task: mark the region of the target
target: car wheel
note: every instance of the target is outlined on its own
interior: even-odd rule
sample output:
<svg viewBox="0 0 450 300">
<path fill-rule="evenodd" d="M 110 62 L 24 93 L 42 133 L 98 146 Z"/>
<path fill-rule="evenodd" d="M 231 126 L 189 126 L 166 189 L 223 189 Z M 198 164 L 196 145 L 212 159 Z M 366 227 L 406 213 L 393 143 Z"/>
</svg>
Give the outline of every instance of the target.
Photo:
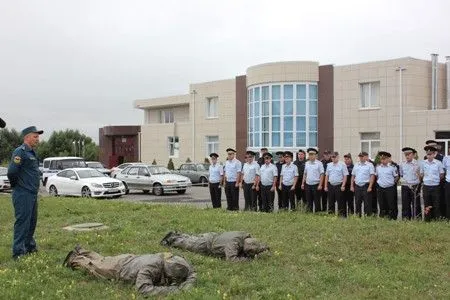
<svg viewBox="0 0 450 300">
<path fill-rule="evenodd" d="M 177 193 L 180 194 L 185 194 L 186 193 L 186 189 L 182 189 L 184 190 L 177 190 Z"/>
<path fill-rule="evenodd" d="M 90 189 L 86 186 L 84 186 L 81 191 L 81 196 L 83 197 L 87 197 L 85 198 L 91 197 L 91 193 Z"/>
<path fill-rule="evenodd" d="M 53 185 L 52 184 L 49 188 L 49 192 L 50 196 L 56 197 L 58 196 L 58 192 L 56 187 Z"/>
<path fill-rule="evenodd" d="M 163 195 L 164 191 L 163 190 L 163 186 L 162 188 L 161 184 L 157 183 L 155 185 L 154 183 L 153 190 L 153 194 L 157 196 L 159 196 Z"/>
<path fill-rule="evenodd" d="M 129 190 L 127 184 L 124 182 L 122 182 L 125 188 L 125 193 L 126 195 L 129 194 Z"/>
<path fill-rule="evenodd" d="M 151 190 L 143 190 L 143 193 L 148 194 L 150 191 Z"/>
<path fill-rule="evenodd" d="M 200 181 L 201 186 L 206 186 L 208 185 L 208 181 L 207 178 L 203 177 L 202 178 L 201 176 Z"/>
</svg>

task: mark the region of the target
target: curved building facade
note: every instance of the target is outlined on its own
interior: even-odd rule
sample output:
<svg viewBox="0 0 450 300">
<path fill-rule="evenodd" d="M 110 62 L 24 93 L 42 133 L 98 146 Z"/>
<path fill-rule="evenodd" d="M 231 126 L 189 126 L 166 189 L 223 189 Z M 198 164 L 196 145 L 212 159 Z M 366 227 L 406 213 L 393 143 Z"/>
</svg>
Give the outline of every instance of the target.
<svg viewBox="0 0 450 300">
<path fill-rule="evenodd" d="M 319 65 L 315 62 L 281 62 L 259 65 L 250 67 L 247 71 L 247 148 L 255 151 L 265 146 L 272 151 L 314 147 L 318 147 L 318 93 Z"/>
</svg>

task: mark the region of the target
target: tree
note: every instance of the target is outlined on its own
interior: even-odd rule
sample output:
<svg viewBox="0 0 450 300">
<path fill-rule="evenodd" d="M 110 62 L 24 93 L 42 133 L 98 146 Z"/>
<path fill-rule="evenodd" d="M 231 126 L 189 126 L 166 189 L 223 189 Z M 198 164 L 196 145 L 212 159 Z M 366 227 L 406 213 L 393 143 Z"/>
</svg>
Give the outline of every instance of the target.
<svg viewBox="0 0 450 300">
<path fill-rule="evenodd" d="M 174 170 L 175 169 L 174 164 L 172 160 L 172 158 L 170 158 L 168 164 L 167 168 L 170 170 Z"/>
<path fill-rule="evenodd" d="M 206 157 L 205 156 L 204 162 L 205 164 L 209 164 L 210 162 L 210 160 Z"/>
<path fill-rule="evenodd" d="M 192 162 L 190 158 L 189 157 L 186 159 L 186 163 L 191 163 Z"/>
<path fill-rule="evenodd" d="M 152 165 L 157 165 L 156 159 L 153 159 Z"/>
<path fill-rule="evenodd" d="M 14 149 L 23 143 L 23 139 L 18 131 L 14 129 L 8 130 L 10 129 L 1 129 L 0 132 L 0 164 L 4 164 L 8 163 L 11 158 L 12 153 Z"/>
</svg>

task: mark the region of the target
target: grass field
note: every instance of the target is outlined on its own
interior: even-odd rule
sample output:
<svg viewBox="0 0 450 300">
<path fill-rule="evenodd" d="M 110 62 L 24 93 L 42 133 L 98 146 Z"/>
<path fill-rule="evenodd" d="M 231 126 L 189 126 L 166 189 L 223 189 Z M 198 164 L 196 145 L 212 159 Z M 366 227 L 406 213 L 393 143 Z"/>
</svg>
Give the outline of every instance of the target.
<svg viewBox="0 0 450 300">
<path fill-rule="evenodd" d="M 304 298 L 343 299 L 377 298 L 390 299 L 450 299 L 450 223 L 395 222 L 377 219 L 364 219 L 352 218 L 345 220 L 331 216 L 294 213 L 263 214 L 257 213 L 230 213 L 223 210 L 201 209 L 185 206 L 141 204 L 70 198 L 42 198 L 39 204 L 39 218 L 36 236 L 40 252 L 17 261 L 11 259 L 11 244 L 13 213 L 10 197 L 0 195 L 0 299 L 130 299 L 139 298 L 133 287 L 119 283 L 94 279 L 85 274 L 62 267 L 61 263 L 67 253 L 76 243 L 105 255 L 128 253 L 151 253 L 168 251 L 158 243 L 167 231 L 174 229 L 194 233 L 210 231 L 244 230 L 267 242 L 272 247 L 272 256 L 264 255 L 254 261 L 246 263 L 231 263 L 217 259 L 177 250 L 172 252 L 185 256 L 195 267 L 199 276 L 196 288 L 172 297 L 179 299 L 300 299 Z M 63 226 L 81 222 L 101 222 L 109 226 L 108 230 L 93 232 L 73 233 L 62 230 Z"/>
</svg>

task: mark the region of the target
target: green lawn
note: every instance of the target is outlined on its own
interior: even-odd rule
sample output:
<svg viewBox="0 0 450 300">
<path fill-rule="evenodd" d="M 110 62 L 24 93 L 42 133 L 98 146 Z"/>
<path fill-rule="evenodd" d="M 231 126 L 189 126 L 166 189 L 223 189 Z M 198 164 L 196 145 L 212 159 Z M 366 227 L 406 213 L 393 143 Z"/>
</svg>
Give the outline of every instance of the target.
<svg viewBox="0 0 450 300">
<path fill-rule="evenodd" d="M 36 237 L 41 252 L 16 262 L 11 259 L 11 244 L 13 213 L 10 197 L 0 195 L 0 299 L 130 299 L 139 298 L 133 287 L 118 283 L 93 279 L 85 274 L 62 267 L 61 263 L 67 253 L 76 243 L 105 255 L 128 253 L 150 253 L 168 251 L 158 243 L 167 231 L 174 229 L 194 233 L 210 231 L 244 230 L 267 242 L 272 248 L 272 256 L 264 255 L 250 263 L 232 263 L 213 258 L 175 250 L 175 254 L 181 254 L 195 265 L 198 275 L 198 281 L 194 289 L 172 297 L 184 299 L 294 299 L 315 297 L 325 299 L 397 298 L 408 299 L 450 299 L 450 223 L 395 222 L 377 219 L 364 219 L 352 218 L 345 220 L 330 216 L 295 213 L 262 214 L 258 213 L 230 213 L 223 210 L 201 209 L 185 206 L 141 204 L 70 198 L 44 198 L 40 200 L 38 227 Z M 102 222 L 109 226 L 108 230 L 95 232 L 73 233 L 62 230 L 65 225 L 81 222 Z"/>
</svg>

